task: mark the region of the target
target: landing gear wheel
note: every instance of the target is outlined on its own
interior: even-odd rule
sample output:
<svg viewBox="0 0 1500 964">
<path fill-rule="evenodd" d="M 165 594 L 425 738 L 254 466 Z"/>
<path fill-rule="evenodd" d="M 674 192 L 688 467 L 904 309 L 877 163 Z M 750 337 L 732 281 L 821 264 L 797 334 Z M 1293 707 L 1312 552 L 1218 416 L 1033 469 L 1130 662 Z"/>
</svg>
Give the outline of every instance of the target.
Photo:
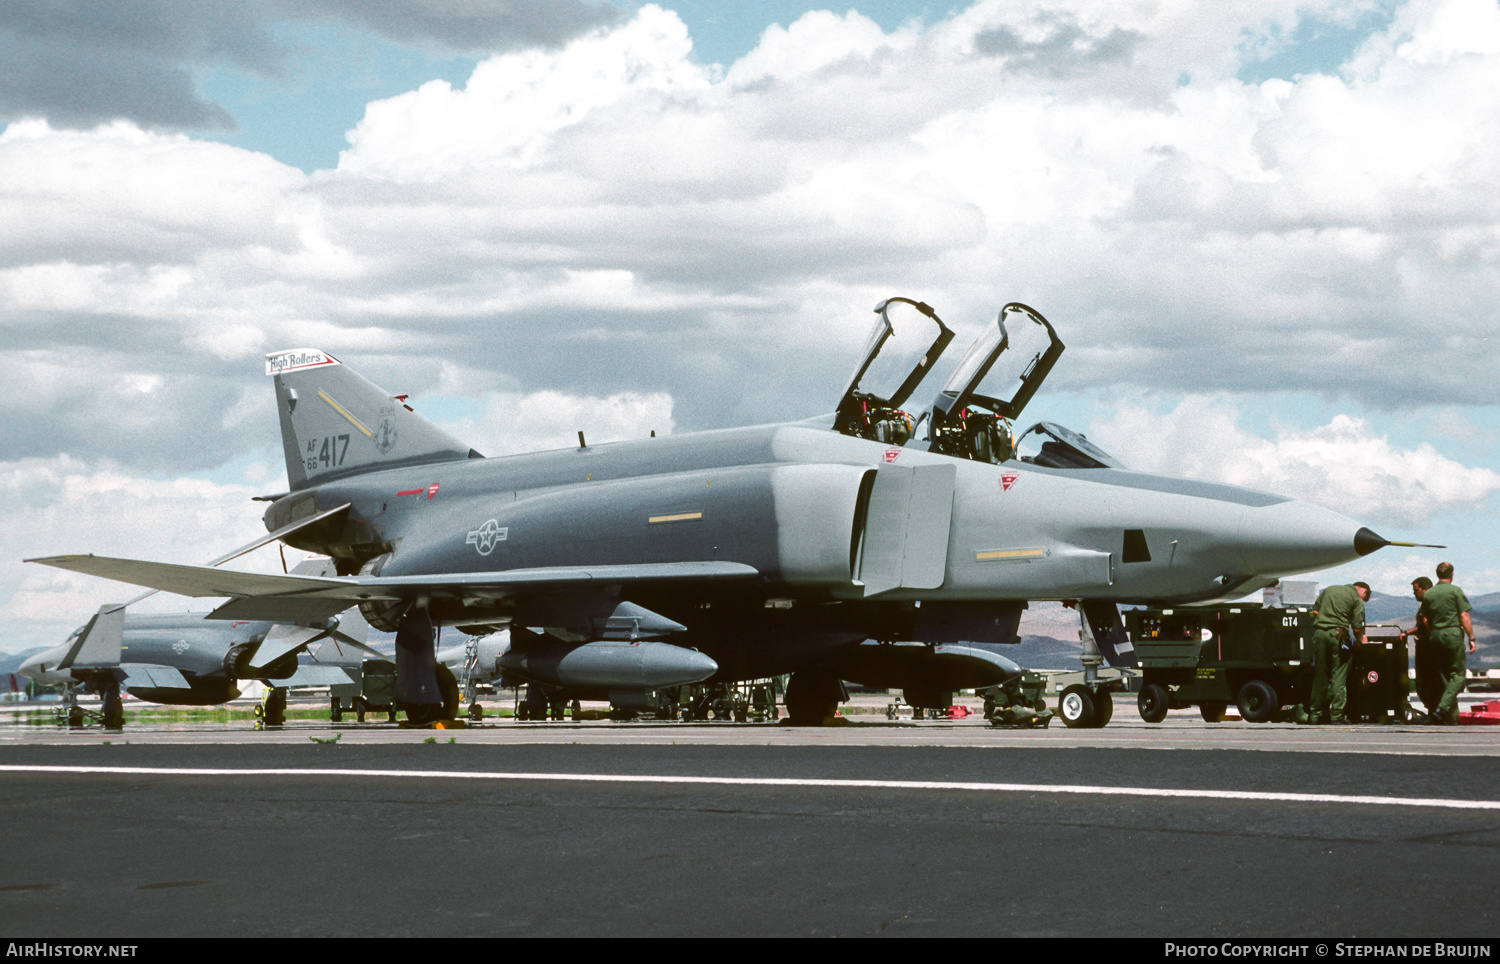
<svg viewBox="0 0 1500 964">
<path fill-rule="evenodd" d="M 69 708 L 67 715 L 67 725 L 71 728 L 79 728 L 83 726 L 85 717 L 81 708 L 74 706 Z"/>
<path fill-rule="evenodd" d="M 332 697 L 330 704 L 330 721 L 334 723 L 338 723 L 342 721 L 343 711 L 340 699 L 339 697 Z"/>
<path fill-rule="evenodd" d="M 286 712 L 287 698 L 286 689 L 281 687 L 274 687 L 268 693 L 263 704 L 264 710 L 263 721 L 266 726 L 284 726 L 286 719 Z"/>
<path fill-rule="evenodd" d="M 408 723 L 417 726 L 423 726 L 434 723 L 443 718 L 443 704 L 409 704 L 404 707 Z"/>
<path fill-rule="evenodd" d="M 461 701 L 461 696 L 456 678 L 450 669 L 446 665 L 438 664 L 436 668 L 436 675 L 439 692 L 442 700 L 440 707 L 442 720 L 453 721 L 457 718 Z"/>
<path fill-rule="evenodd" d="M 542 688 L 535 684 L 527 685 L 526 693 L 517 712 L 517 718 L 522 721 L 545 721 L 549 703 Z"/>
<path fill-rule="evenodd" d="M 1216 723 L 1224 721 L 1228 703 L 1217 701 L 1199 703 L 1200 714 L 1205 722 Z"/>
<path fill-rule="evenodd" d="M 1252 680 L 1245 683 L 1238 692 L 1237 703 L 1242 718 L 1248 723 L 1262 723 L 1271 721 L 1279 708 L 1279 700 L 1275 690 L 1270 684 L 1260 680 Z"/>
<path fill-rule="evenodd" d="M 1153 683 L 1148 683 L 1143 686 L 1138 696 L 1138 709 L 1142 720 L 1148 723 L 1160 723 L 1167 714 L 1169 706 L 1168 694 L 1164 687 Z"/>
<path fill-rule="evenodd" d="M 1112 695 L 1109 691 L 1101 689 L 1093 693 L 1095 712 L 1095 719 L 1093 724 L 1094 728 L 1101 728 L 1107 725 L 1113 717 L 1114 703 Z"/>
<path fill-rule="evenodd" d="M 572 701 L 570 709 L 572 719 L 576 722 L 580 720 L 582 713 L 581 702 L 576 699 Z"/>
<path fill-rule="evenodd" d="M 1075 684 L 1064 689 L 1059 699 L 1059 714 L 1068 728 L 1088 728 L 1093 726 L 1096 712 L 1093 698 L 1088 689 L 1080 684 Z"/>
<path fill-rule="evenodd" d="M 470 721 L 475 722 L 480 722 L 483 718 L 483 710 L 479 703 L 476 701 L 470 704 L 467 715 Z"/>
<path fill-rule="evenodd" d="M 801 726 L 825 725 L 833 719 L 843 692 L 841 682 L 831 674 L 810 672 L 805 670 L 792 675 L 787 688 L 785 702 L 791 724 Z"/>
<path fill-rule="evenodd" d="M 124 716 L 122 700 L 118 689 L 111 688 L 104 691 L 102 708 L 103 724 L 106 729 L 117 730 L 123 728 Z"/>
</svg>

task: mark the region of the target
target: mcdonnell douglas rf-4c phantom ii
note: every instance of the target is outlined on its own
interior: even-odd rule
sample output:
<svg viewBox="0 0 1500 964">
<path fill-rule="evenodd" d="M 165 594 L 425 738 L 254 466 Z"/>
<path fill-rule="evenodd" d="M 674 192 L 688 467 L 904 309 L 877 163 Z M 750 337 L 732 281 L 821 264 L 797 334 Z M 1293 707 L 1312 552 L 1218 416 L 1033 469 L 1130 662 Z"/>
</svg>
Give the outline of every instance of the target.
<svg viewBox="0 0 1500 964">
<path fill-rule="evenodd" d="M 928 410 L 914 418 L 902 408 L 954 335 L 926 304 L 898 297 L 882 303 L 865 352 L 833 415 L 785 424 L 708 431 L 587 446 L 488 459 L 319 349 L 268 354 L 291 488 L 265 511 L 266 528 L 289 545 L 334 557 L 337 576 L 258 575 L 209 568 L 75 555 L 33 561 L 191 596 L 231 597 L 213 617 L 316 622 L 357 604 L 373 627 L 396 633 L 398 700 L 415 721 L 443 713 L 434 660 L 434 626 L 451 625 L 478 634 L 509 626 L 512 647 L 503 664 L 512 678 L 575 695 L 606 695 L 618 707 L 644 707 L 652 690 L 699 681 L 738 681 L 791 673 L 785 700 L 792 721 L 815 723 L 832 716 L 846 681 L 901 688 L 914 706 L 948 706 L 953 689 L 993 684 L 1018 671 L 995 645 L 1015 642 L 1021 612 L 1032 599 L 1075 602 L 1110 662 L 1131 662 L 1118 603 L 1180 604 L 1237 598 L 1288 575 L 1335 566 L 1391 543 L 1342 515 L 1298 501 L 1236 487 L 1131 472 L 1080 435 L 1044 422 L 1017 436 L 1010 427 L 1064 349 L 1049 322 L 1024 304 L 1008 303 L 967 352 Z M 1081 725 L 1099 725 L 1084 699 Z"/>
</svg>

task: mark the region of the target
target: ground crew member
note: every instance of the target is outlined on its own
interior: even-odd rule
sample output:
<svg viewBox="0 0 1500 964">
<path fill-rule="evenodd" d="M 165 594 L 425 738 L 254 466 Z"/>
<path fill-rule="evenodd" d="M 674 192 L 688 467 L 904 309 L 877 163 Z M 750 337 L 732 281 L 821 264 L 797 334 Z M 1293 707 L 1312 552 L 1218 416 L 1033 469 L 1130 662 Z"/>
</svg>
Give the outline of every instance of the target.
<svg viewBox="0 0 1500 964">
<path fill-rule="evenodd" d="M 1451 563 L 1443 562 L 1437 566 L 1438 583 L 1426 591 L 1418 615 L 1420 619 L 1425 618 L 1438 667 L 1444 685 L 1438 706 L 1431 716 L 1431 722 L 1449 726 L 1457 722 L 1457 697 L 1466 683 L 1467 660 L 1463 637 L 1468 637 L 1467 653 L 1472 653 L 1477 648 L 1470 613 L 1472 607 L 1462 590 L 1452 584 L 1454 569 Z"/>
<path fill-rule="evenodd" d="M 1412 636 L 1415 640 L 1414 656 L 1417 694 L 1427 713 L 1427 718 L 1414 720 L 1413 722 L 1428 722 L 1440 702 L 1444 685 L 1430 636 L 1430 628 L 1419 610 L 1414 628 L 1402 632 L 1402 640 Z M 1426 591 L 1432 588 L 1433 582 L 1429 577 L 1422 576 L 1412 582 L 1413 595 L 1420 604 L 1424 598 Z"/>
<path fill-rule="evenodd" d="M 1311 723 L 1346 724 L 1347 676 L 1352 654 L 1346 630 L 1352 630 L 1355 645 L 1366 642 L 1364 603 L 1370 598 L 1370 587 L 1363 581 L 1351 585 L 1329 586 L 1321 592 L 1313 607 L 1314 622 L 1313 645 L 1315 663 L 1308 716 Z"/>
</svg>

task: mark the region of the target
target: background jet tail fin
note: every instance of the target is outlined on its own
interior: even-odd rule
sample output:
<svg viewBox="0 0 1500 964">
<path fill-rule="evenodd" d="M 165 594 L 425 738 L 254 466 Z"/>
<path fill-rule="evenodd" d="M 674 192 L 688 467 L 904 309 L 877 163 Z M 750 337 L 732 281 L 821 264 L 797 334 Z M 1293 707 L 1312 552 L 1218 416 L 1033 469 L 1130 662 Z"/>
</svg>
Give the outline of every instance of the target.
<svg viewBox="0 0 1500 964">
<path fill-rule="evenodd" d="M 295 491 L 334 477 L 398 465 L 464 459 L 478 455 L 470 447 L 410 409 L 403 401 L 373 384 L 325 352 L 314 349 L 297 349 L 267 355 L 266 373 L 273 377 L 290 487 Z"/>
<path fill-rule="evenodd" d="M 120 663 L 123 640 L 123 625 L 126 608 L 122 605 L 111 604 L 102 606 L 90 620 L 74 645 L 59 663 L 57 669 L 68 669 L 75 665 L 83 666 L 116 665 Z"/>
</svg>

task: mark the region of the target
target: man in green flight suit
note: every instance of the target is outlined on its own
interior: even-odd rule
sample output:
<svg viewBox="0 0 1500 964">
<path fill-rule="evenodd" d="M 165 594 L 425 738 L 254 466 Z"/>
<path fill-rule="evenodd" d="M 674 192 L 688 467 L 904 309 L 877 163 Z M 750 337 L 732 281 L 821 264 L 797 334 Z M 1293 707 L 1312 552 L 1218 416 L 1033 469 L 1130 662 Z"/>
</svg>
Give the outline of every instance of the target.
<svg viewBox="0 0 1500 964">
<path fill-rule="evenodd" d="M 1425 593 L 1418 615 L 1419 620 L 1425 620 L 1434 652 L 1434 657 L 1444 684 L 1440 701 L 1430 718 L 1433 723 L 1451 725 L 1457 722 L 1457 696 L 1463 690 L 1466 680 L 1467 661 L 1463 638 L 1468 637 L 1467 653 L 1475 652 L 1476 645 L 1470 612 L 1472 607 L 1462 590 L 1452 584 L 1454 566 L 1444 561 L 1437 566 L 1438 583 Z"/>
<path fill-rule="evenodd" d="M 1419 612 L 1412 630 L 1403 630 L 1401 635 L 1403 640 L 1409 637 L 1415 637 L 1415 668 L 1416 692 L 1425 709 L 1426 716 L 1419 715 L 1412 722 L 1429 722 L 1441 699 L 1444 684 L 1439 669 L 1438 659 L 1433 649 L 1429 628 Z M 1434 582 L 1424 575 L 1412 582 L 1413 595 L 1420 604 L 1428 590 L 1432 588 Z"/>
<path fill-rule="evenodd" d="M 1346 649 L 1346 628 L 1353 631 L 1354 645 L 1366 643 L 1364 603 L 1370 598 L 1370 587 L 1363 581 L 1351 585 L 1329 586 L 1320 593 L 1313 607 L 1314 622 L 1313 647 L 1315 661 L 1308 712 L 1309 722 L 1346 724 L 1347 676 L 1353 649 Z"/>
</svg>

